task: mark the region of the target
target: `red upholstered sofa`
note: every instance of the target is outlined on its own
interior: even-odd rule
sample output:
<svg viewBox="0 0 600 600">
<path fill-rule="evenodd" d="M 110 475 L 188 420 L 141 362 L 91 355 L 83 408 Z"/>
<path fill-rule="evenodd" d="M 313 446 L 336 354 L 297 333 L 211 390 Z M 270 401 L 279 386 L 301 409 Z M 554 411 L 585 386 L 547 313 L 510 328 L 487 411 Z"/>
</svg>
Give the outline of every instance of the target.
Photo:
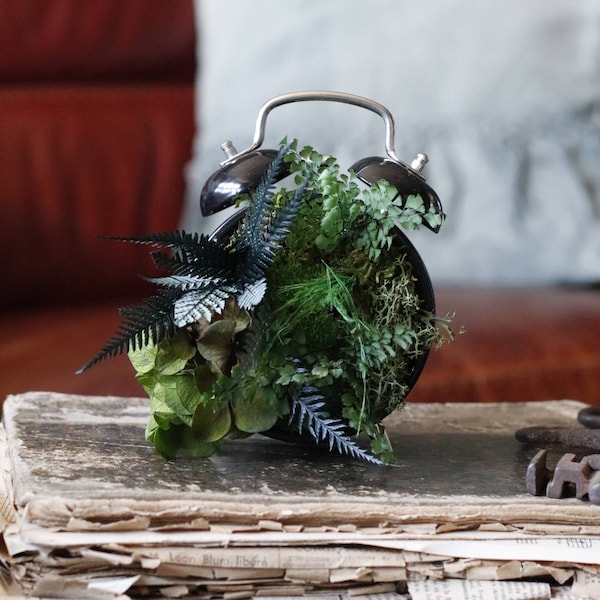
<svg viewBox="0 0 600 600">
<path fill-rule="evenodd" d="M 147 249 L 96 238 L 97 234 L 130 235 L 177 228 L 184 195 L 184 167 L 190 158 L 194 132 L 194 77 L 198 68 L 192 0 L 0 0 L 0 255 L 3 261 L 0 324 L 0 401 L 8 394 L 36 389 L 89 394 L 142 395 L 126 357 L 111 359 L 78 377 L 75 372 L 112 333 L 120 320 L 116 308 L 137 301 L 149 291 L 138 275 L 149 270 Z M 434 351 L 410 399 L 414 401 L 515 401 L 572 398 L 592 403 L 600 401 L 600 296 L 596 290 L 559 288 L 529 289 L 436 289 L 438 313 L 455 312 L 455 324 L 466 329 L 453 345 Z"/>
<path fill-rule="evenodd" d="M 194 131 L 193 105 L 196 37 L 193 8 L 191 0 L 48 0 L 0 0 L 0 254 L 4 257 L 0 325 L 0 396 L 33 389 L 114 394 L 141 394 L 124 357 L 80 377 L 73 373 L 118 324 L 117 307 L 137 300 L 148 289 L 138 274 L 147 271 L 147 249 L 96 238 L 98 234 L 130 235 L 177 228 L 184 194 L 184 166 L 189 159 Z"/>
</svg>

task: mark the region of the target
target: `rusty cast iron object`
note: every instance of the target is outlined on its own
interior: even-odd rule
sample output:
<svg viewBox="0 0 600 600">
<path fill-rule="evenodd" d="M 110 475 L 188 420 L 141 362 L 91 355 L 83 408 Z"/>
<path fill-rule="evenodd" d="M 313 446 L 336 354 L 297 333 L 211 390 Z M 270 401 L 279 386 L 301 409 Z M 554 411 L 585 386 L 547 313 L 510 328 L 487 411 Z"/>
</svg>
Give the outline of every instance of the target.
<svg viewBox="0 0 600 600">
<path fill-rule="evenodd" d="M 529 463 L 526 474 L 526 488 L 529 493 L 536 496 L 546 495 L 547 497 L 556 499 L 573 496 L 579 499 L 588 498 L 593 505 L 600 505 L 600 454 L 594 454 L 585 456 L 578 462 L 574 453 L 565 453 L 559 460 L 554 470 L 547 469 L 547 450 L 542 448 Z"/>
<path fill-rule="evenodd" d="M 547 468 L 547 448 L 538 451 L 529 464 L 526 473 L 526 488 L 529 493 L 536 496 L 545 495 L 550 498 L 574 497 L 581 499 L 588 498 L 592 504 L 600 505 L 600 454 L 590 454 L 577 461 L 575 454 L 570 452 L 563 454 L 558 461 L 554 470 Z M 578 448 L 600 451 L 600 407 L 590 406 L 579 411 L 577 419 L 580 425 L 573 427 L 529 427 L 518 430 L 514 435 L 519 442 L 540 446 L 547 446 L 557 444 Z"/>
</svg>

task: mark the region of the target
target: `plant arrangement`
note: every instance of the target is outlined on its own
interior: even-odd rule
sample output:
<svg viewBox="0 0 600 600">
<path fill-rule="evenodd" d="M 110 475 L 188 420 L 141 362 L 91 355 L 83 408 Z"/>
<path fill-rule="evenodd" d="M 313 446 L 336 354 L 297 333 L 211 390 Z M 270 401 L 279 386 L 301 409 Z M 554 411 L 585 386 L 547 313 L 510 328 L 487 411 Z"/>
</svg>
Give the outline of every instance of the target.
<svg viewBox="0 0 600 600">
<path fill-rule="evenodd" d="M 152 246 L 153 263 L 166 274 L 150 279 L 159 290 L 141 306 L 121 308 L 122 323 L 115 334 L 79 373 L 105 359 L 127 351 L 139 381 L 151 399 L 151 414 L 145 434 L 160 454 L 172 459 L 181 449 L 195 456 L 210 456 L 228 439 L 245 437 L 256 433 L 303 438 L 309 437 L 335 451 L 375 463 L 390 463 L 395 459 L 381 420 L 404 403 L 410 387 L 407 378 L 412 361 L 453 336 L 449 317 L 441 318 L 422 308 L 411 263 L 407 257 L 400 229 L 417 229 L 425 222 L 434 227 L 443 219 L 417 195 L 403 196 L 385 180 L 365 190 L 352 173 L 342 173 L 335 159 L 285 141 L 252 196 L 239 197 L 240 215 L 227 235 L 209 236 L 176 231 L 129 238 L 111 238 Z M 291 171 L 294 189 L 274 185 L 281 168 Z"/>
</svg>

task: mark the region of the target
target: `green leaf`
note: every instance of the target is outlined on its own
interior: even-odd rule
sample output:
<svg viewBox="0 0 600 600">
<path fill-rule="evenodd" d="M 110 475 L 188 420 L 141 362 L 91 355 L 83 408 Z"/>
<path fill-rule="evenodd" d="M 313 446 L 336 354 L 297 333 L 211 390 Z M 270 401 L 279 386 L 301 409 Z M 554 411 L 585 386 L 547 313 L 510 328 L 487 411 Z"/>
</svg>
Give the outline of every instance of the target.
<svg viewBox="0 0 600 600">
<path fill-rule="evenodd" d="M 153 413 L 152 417 L 159 428 L 167 430 L 168 429 L 175 425 L 181 425 L 182 421 L 176 414 L 171 411 L 158 411 Z"/>
<path fill-rule="evenodd" d="M 250 433 L 264 432 L 274 426 L 279 416 L 277 408 L 272 402 L 265 389 L 260 388 L 255 390 L 253 394 L 249 394 L 237 402 L 232 403 L 232 409 L 236 426 L 239 430 Z"/>
<path fill-rule="evenodd" d="M 161 407 L 161 412 L 166 413 L 170 412 L 177 416 L 184 423 L 189 426 L 192 424 L 192 416 L 195 408 L 201 400 L 200 394 L 196 388 L 194 378 L 192 374 L 177 374 L 166 376 L 160 375 L 156 377 L 156 382 L 150 393 L 154 403 Z M 162 403 L 167 410 L 162 409 Z"/>
<path fill-rule="evenodd" d="M 185 331 L 180 330 L 176 335 L 163 341 L 159 345 L 155 363 L 157 371 L 165 375 L 172 375 L 177 373 L 184 369 L 187 363 L 195 354 L 195 349 Z"/>
<path fill-rule="evenodd" d="M 225 372 L 231 360 L 233 349 L 233 336 L 237 329 L 236 322 L 232 320 L 218 320 L 205 328 L 196 343 L 198 350 L 203 358 L 208 361 L 214 363 L 221 372 Z"/>
<path fill-rule="evenodd" d="M 193 414 L 196 408 L 200 403 L 202 399 L 201 395 L 196 385 L 194 374 L 179 375 L 175 376 L 175 390 L 181 404 L 189 414 Z"/>
<path fill-rule="evenodd" d="M 208 365 L 204 364 L 198 366 L 194 371 L 194 377 L 195 385 L 200 394 L 211 391 L 219 376 L 213 371 L 212 371 Z"/>
<path fill-rule="evenodd" d="M 434 229 L 440 227 L 442 224 L 444 219 L 444 215 L 437 212 L 431 207 L 429 211 L 423 216 L 428 225 Z"/>
<path fill-rule="evenodd" d="M 325 213 L 321 222 L 322 227 L 327 233 L 332 234 L 337 234 L 342 228 L 341 215 L 341 211 L 339 206 L 334 206 Z"/>
<path fill-rule="evenodd" d="M 155 368 L 155 361 L 158 350 L 157 346 L 150 344 L 138 350 L 130 350 L 128 353 L 128 357 L 132 365 L 138 374 L 141 373 L 148 373 Z"/>
<path fill-rule="evenodd" d="M 317 365 L 312 368 L 311 373 L 312 375 L 318 379 L 326 377 L 329 373 L 329 369 L 326 367 L 318 365 Z"/>
<path fill-rule="evenodd" d="M 151 398 L 152 399 L 154 395 L 154 389 L 158 381 L 158 376 L 154 369 L 145 373 L 143 372 L 137 374 L 136 377 L 137 380 Z"/>
<path fill-rule="evenodd" d="M 336 248 L 336 240 L 328 237 L 323 234 L 319 234 L 315 239 L 315 244 L 318 248 L 324 252 L 329 252 Z"/>
<path fill-rule="evenodd" d="M 223 408 L 215 410 L 208 406 L 200 405 L 195 409 L 191 430 L 195 439 L 202 442 L 214 442 L 223 438 L 229 433 L 232 421 L 231 413 L 228 405 Z"/>
<path fill-rule="evenodd" d="M 155 449 L 163 456 L 169 459 L 174 459 L 182 443 L 182 433 L 179 428 L 161 429 L 160 428 L 155 430 L 150 440 L 154 445 Z"/>
<path fill-rule="evenodd" d="M 302 148 L 299 153 L 300 157 L 305 159 L 306 160 L 310 159 L 312 154 L 314 153 L 314 148 L 310 146 L 307 145 Z"/>
<path fill-rule="evenodd" d="M 143 380 L 144 386 L 150 397 L 150 407 L 151 415 L 157 427 L 168 429 L 171 425 L 185 423 L 191 424 L 191 416 L 193 411 L 189 411 L 179 402 L 170 401 L 176 396 L 176 380 L 177 376 L 170 376 L 174 381 L 169 383 L 166 387 L 159 379 L 159 375 L 147 374 L 139 378 Z M 166 402 L 168 396 L 169 403 Z"/>
<path fill-rule="evenodd" d="M 208 442 L 197 439 L 194 434 L 190 429 L 186 429 L 184 435 L 183 442 L 183 446 L 190 455 L 195 458 L 205 458 L 214 454 L 218 449 L 220 445 L 220 442 Z"/>
<path fill-rule="evenodd" d="M 129 352 L 128 354 L 130 361 L 136 370 L 138 374 L 145 374 L 150 373 L 154 370 L 165 375 L 171 375 L 177 373 L 183 369 L 187 363 L 195 355 L 195 349 L 184 330 L 180 330 L 173 336 L 164 340 L 157 345 L 150 344 L 141 349 Z"/>
<path fill-rule="evenodd" d="M 425 208 L 424 201 L 421 195 L 417 194 L 412 194 L 405 198 L 404 205 L 404 209 L 412 209 L 416 212 L 423 214 L 425 212 Z"/>
<path fill-rule="evenodd" d="M 156 431 L 159 427 L 159 426 L 155 419 L 152 413 L 148 420 L 145 431 L 145 437 L 147 440 L 151 440 Z"/>
<path fill-rule="evenodd" d="M 294 363 L 288 362 L 281 367 L 277 381 L 276 379 L 276 384 L 287 386 L 292 382 L 297 369 L 296 365 Z"/>
</svg>

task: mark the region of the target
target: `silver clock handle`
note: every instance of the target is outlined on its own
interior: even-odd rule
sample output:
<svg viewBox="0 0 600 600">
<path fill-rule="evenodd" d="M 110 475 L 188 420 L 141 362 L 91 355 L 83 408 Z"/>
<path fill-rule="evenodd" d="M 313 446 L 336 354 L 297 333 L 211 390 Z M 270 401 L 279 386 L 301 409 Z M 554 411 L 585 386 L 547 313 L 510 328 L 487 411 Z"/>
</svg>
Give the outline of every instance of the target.
<svg viewBox="0 0 600 600">
<path fill-rule="evenodd" d="M 223 166 L 234 160 L 255 150 L 260 147 L 264 139 L 266 121 L 269 113 L 278 106 L 295 102 L 310 101 L 327 101 L 343 103 L 357 106 L 374 112 L 383 119 L 385 126 L 385 150 L 388 157 L 397 163 L 407 166 L 418 173 L 423 167 L 427 161 L 427 155 L 421 154 L 408 166 L 396 156 L 394 144 L 395 134 L 394 120 L 390 111 L 383 105 L 370 99 L 356 95 L 345 93 L 329 91 L 301 91 L 276 96 L 264 103 L 258 113 L 252 145 L 239 153 L 230 140 L 225 142 L 221 146 L 227 159 L 220 164 Z"/>
</svg>

